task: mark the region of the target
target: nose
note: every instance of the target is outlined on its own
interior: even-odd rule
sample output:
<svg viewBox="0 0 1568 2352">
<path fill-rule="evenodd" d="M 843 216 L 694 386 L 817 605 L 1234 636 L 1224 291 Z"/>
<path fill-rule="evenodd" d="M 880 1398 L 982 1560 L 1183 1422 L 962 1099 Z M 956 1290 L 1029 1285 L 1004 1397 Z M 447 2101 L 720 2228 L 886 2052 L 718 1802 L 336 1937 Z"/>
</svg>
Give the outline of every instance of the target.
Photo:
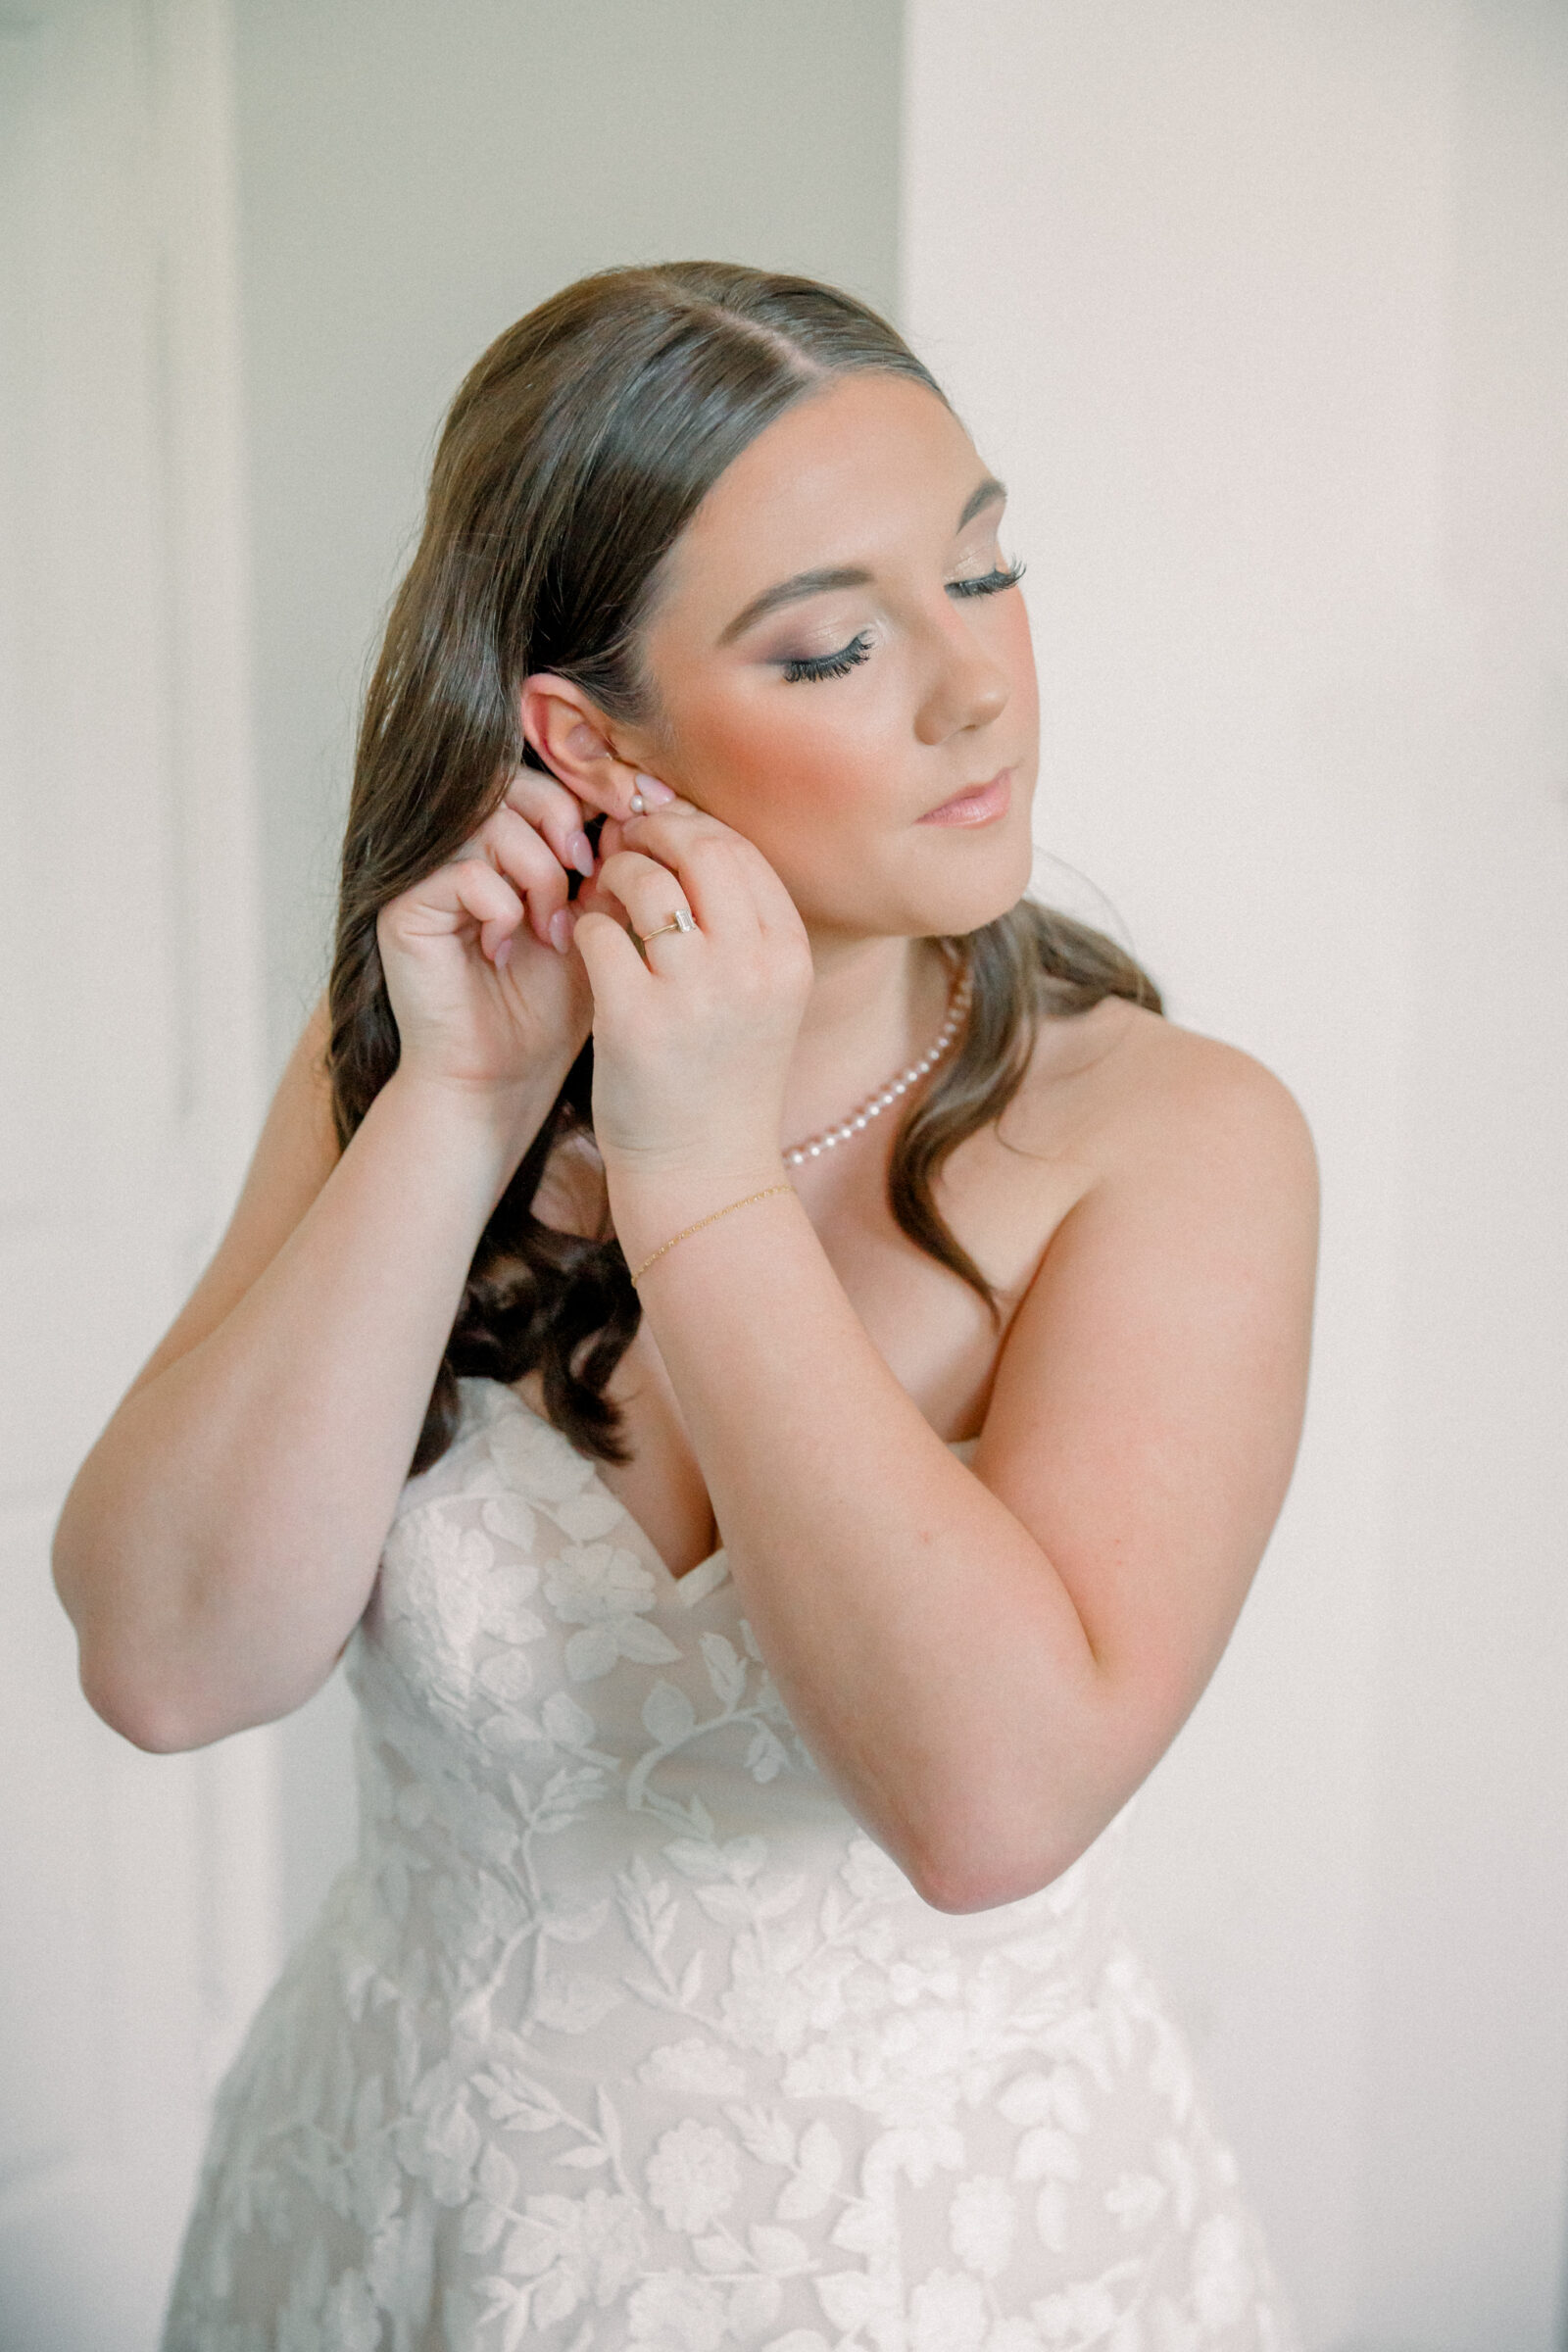
<svg viewBox="0 0 1568 2352">
<path fill-rule="evenodd" d="M 927 745 L 940 744 L 956 732 L 986 727 L 998 717 L 1008 701 L 1011 681 L 1005 666 L 985 645 L 981 633 L 964 610 L 944 597 L 942 609 L 932 614 L 930 668 L 915 719 L 916 739 Z"/>
</svg>

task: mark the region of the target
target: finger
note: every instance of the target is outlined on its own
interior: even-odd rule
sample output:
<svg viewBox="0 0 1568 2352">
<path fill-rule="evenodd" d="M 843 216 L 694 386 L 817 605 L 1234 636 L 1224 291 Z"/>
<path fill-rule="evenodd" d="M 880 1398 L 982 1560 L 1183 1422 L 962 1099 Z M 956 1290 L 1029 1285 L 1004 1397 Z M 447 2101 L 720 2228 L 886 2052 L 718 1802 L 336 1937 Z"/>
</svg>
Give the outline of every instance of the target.
<svg viewBox="0 0 1568 2352">
<path fill-rule="evenodd" d="M 596 909 L 579 915 L 571 942 L 582 957 L 597 1009 L 607 1011 L 613 1020 L 616 1008 L 637 985 L 646 985 L 647 975 L 640 954 L 621 923 L 611 914 Z"/>
<path fill-rule="evenodd" d="M 602 858 L 612 847 L 624 846 L 621 837 L 624 829 L 655 809 L 682 811 L 703 820 L 705 812 L 673 794 L 670 788 L 637 771 L 615 796 L 614 804 L 607 810 L 597 847 Z M 634 808 L 630 803 L 639 798 L 645 802 L 642 809 Z M 657 794 L 665 795 L 662 801 L 655 798 Z"/>
<path fill-rule="evenodd" d="M 639 799 L 647 807 L 674 805 L 677 797 L 667 785 L 618 762 L 604 762 L 609 772 L 600 800 L 588 801 L 549 773 L 518 767 L 505 799 L 532 820 L 540 822 L 567 864 L 573 863 L 572 836 L 569 826 L 557 833 L 550 831 L 552 817 L 561 821 L 563 809 L 560 794 L 576 813 L 573 823 L 585 826 L 598 813 L 612 821 L 632 816 Z M 588 872 L 579 854 L 576 858 L 577 871 Z"/>
<path fill-rule="evenodd" d="M 452 862 L 441 868 L 384 910 L 395 936 L 410 945 L 420 939 L 453 935 L 470 927 L 477 929 L 481 952 L 493 961 L 499 949 L 514 937 L 523 917 L 523 901 L 511 883 L 486 860 L 476 858 Z"/>
<path fill-rule="evenodd" d="M 487 858 L 526 899 L 530 923 L 542 941 L 548 940 L 551 917 L 568 902 L 568 877 L 550 843 L 534 828 L 533 823 L 506 805 L 487 819 L 475 841 L 475 853 Z"/>
<path fill-rule="evenodd" d="M 743 854 L 751 848 L 739 835 L 699 811 L 689 818 L 661 811 L 657 818 L 642 818 L 621 829 L 633 846 L 618 854 L 635 856 L 659 864 L 673 879 L 702 929 L 716 940 L 741 929 L 757 930 L 760 925 L 755 876 Z M 672 906 L 665 880 L 665 895 L 654 903 Z"/>
<path fill-rule="evenodd" d="M 483 956 L 501 965 L 510 956 L 516 933 L 524 918 L 524 902 L 516 890 L 491 866 L 479 859 L 460 864 L 456 875 L 458 903 L 478 926 L 478 944 Z"/>
<path fill-rule="evenodd" d="M 593 870 L 593 849 L 584 828 L 591 810 L 554 775 L 526 767 L 517 769 L 508 786 L 502 807 L 515 813 L 544 835 L 561 865 L 589 877 Z"/>
<path fill-rule="evenodd" d="M 798 932 L 801 918 L 787 888 L 768 860 L 749 838 L 690 804 L 681 801 L 631 819 L 619 830 L 641 853 L 659 858 L 676 874 L 703 928 L 717 936 L 741 905 L 749 905 L 753 918 L 762 930 Z"/>
<path fill-rule="evenodd" d="M 619 849 L 604 859 L 596 881 L 599 889 L 615 897 L 625 908 L 633 928 L 640 938 L 673 919 L 678 907 L 688 907 L 701 925 L 702 915 L 689 900 L 677 876 L 669 867 L 639 852 Z"/>
</svg>

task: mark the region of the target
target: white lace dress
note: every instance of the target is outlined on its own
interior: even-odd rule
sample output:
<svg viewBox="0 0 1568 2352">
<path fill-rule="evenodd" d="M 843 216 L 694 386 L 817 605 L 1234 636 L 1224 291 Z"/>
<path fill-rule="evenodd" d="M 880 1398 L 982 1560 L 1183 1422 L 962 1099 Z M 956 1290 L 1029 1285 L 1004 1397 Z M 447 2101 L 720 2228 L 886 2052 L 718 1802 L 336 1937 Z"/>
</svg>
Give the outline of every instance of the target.
<svg viewBox="0 0 1568 2352">
<path fill-rule="evenodd" d="M 223 2086 L 167 2324 L 164 2352 L 1295 2352 L 1296 2343 L 1227 2151 L 1204 2119 L 1186 2047 L 1116 1924 L 1115 1882 L 1125 1812 L 1066 1875 L 1027 1900 L 966 1917 L 932 1910 L 848 1814 L 802 1745 L 765 1671 L 720 1551 L 677 1582 L 585 1457 L 507 1388 L 468 1380 L 457 1442 L 402 1497 L 373 1596 L 346 1661 L 360 1706 L 361 1849 L 267 2002 Z"/>
</svg>

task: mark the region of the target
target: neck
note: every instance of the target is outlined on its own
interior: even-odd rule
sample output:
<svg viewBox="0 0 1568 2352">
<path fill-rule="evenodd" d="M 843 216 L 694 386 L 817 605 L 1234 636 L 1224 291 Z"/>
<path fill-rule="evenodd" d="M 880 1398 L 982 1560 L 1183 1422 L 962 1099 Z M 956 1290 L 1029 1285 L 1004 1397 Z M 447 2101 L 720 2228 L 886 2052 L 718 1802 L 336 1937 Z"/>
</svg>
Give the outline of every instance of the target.
<svg viewBox="0 0 1568 2352">
<path fill-rule="evenodd" d="M 816 979 L 803 1018 L 786 1086 L 781 1143 L 787 1148 L 841 1120 L 865 1098 L 928 1050 L 942 1026 L 954 980 L 951 966 L 935 939 L 903 937 L 822 938 L 813 933 L 811 941 Z"/>
</svg>

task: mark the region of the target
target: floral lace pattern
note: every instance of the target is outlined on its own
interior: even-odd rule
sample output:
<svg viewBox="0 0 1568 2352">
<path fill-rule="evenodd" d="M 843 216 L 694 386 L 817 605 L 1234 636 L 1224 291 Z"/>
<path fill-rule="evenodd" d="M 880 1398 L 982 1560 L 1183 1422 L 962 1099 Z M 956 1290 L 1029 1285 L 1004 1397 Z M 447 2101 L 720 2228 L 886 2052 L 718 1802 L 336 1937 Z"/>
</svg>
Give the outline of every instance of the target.
<svg viewBox="0 0 1568 2352">
<path fill-rule="evenodd" d="M 361 1849 L 265 2005 L 223 2085 L 167 2323 L 163 2352 L 1297 2352 L 1228 2149 L 1207 2124 L 1185 2044 L 1117 1924 L 1115 1886 L 1126 1812 L 1064 1876 L 1026 1900 L 965 1917 L 934 1911 L 846 1811 L 801 1742 L 744 1617 L 721 1551 L 677 1583 L 586 1459 L 506 1387 L 468 1380 L 453 1447 L 405 1491 L 346 1668 L 360 1707 Z"/>
</svg>

